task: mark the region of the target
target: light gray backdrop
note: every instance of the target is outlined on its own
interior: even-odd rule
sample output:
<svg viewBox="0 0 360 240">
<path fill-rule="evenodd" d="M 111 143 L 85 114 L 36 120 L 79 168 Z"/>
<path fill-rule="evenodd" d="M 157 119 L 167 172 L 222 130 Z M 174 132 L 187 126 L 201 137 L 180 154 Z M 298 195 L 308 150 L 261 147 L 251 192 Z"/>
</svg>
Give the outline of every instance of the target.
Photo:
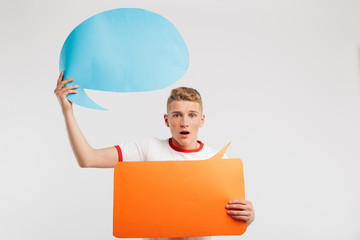
<svg viewBox="0 0 360 240">
<path fill-rule="evenodd" d="M 189 1 L 109 0 L 23 1 L 0 0 L 0 66 L 1 70 L 0 167 L 0 239 L 12 240 L 27 239 L 88 239 L 115 239 L 112 235 L 112 197 L 113 169 L 79 169 L 69 145 L 61 112 L 53 92 L 58 74 L 59 54 L 64 41 L 73 28 L 89 17 L 102 11 L 124 7 L 139 7 L 158 13 L 170 20 L 180 31 L 189 48 L 190 56 L 190 68 L 181 80 L 169 88 L 147 93 L 111 93 L 91 91 L 89 95 L 98 103 L 111 111 L 97 111 L 75 106 L 74 110 L 80 126 L 88 140 L 95 148 L 115 145 L 127 140 L 150 136 L 168 138 L 170 133 L 163 123 L 166 99 L 171 88 L 185 85 L 198 88 L 204 97 L 206 122 L 198 138 L 218 150 L 231 140 L 229 156 L 242 158 L 244 162 L 247 198 L 253 202 L 256 212 L 256 220 L 241 239 L 287 239 L 360 239 L 360 178 L 358 174 L 360 166 L 360 89 L 359 85 L 360 2 L 347 0 L 328 1 L 258 0 L 213 0 Z M 215 237 L 214 239 L 237 239 L 237 237 Z"/>
</svg>

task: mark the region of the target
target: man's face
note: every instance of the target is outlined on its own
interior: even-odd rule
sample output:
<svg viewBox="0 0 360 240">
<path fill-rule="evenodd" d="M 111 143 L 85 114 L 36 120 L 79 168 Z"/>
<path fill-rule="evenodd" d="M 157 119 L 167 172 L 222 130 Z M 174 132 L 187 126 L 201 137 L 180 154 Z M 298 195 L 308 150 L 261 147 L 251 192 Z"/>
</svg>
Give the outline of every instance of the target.
<svg viewBox="0 0 360 240">
<path fill-rule="evenodd" d="M 185 150 L 188 149 L 195 149 L 198 147 L 197 136 L 199 128 L 204 124 L 205 117 L 202 113 L 200 104 L 198 102 L 184 101 L 173 101 L 171 104 L 167 114 L 164 115 L 165 123 L 170 129 L 172 135 L 173 141 L 172 143 L 177 147 Z"/>
</svg>

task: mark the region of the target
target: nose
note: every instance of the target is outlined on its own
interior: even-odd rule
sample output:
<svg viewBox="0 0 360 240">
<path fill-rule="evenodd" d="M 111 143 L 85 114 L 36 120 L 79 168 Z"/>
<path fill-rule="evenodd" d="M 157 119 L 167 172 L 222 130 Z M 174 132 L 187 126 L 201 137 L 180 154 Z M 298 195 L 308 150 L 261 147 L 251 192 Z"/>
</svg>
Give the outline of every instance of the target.
<svg viewBox="0 0 360 240">
<path fill-rule="evenodd" d="M 189 120 L 185 117 L 183 117 L 180 122 L 180 126 L 183 127 L 188 127 L 189 126 L 188 121 Z"/>
</svg>

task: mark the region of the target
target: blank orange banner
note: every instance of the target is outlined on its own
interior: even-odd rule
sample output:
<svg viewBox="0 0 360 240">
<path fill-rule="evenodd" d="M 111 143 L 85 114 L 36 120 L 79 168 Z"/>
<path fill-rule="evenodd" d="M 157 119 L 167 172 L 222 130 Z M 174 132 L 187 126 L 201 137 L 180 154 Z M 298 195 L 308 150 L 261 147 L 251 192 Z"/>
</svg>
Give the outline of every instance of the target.
<svg viewBox="0 0 360 240">
<path fill-rule="evenodd" d="M 232 219 L 227 213 L 226 205 L 230 200 L 245 199 L 243 168 L 242 161 L 238 159 L 221 159 L 229 144 L 212 158 L 206 160 L 127 162 L 117 162 L 114 173 L 114 198 L 113 221 L 113 236 L 120 238 L 143 238 L 166 237 L 209 236 L 224 235 L 242 235 L 246 230 L 246 222 Z"/>
</svg>

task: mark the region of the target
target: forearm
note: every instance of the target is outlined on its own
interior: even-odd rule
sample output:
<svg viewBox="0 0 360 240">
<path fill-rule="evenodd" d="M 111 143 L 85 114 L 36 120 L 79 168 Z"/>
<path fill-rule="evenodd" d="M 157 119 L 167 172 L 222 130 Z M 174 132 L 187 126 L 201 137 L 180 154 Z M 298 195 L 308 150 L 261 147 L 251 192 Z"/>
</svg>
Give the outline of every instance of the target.
<svg viewBox="0 0 360 240">
<path fill-rule="evenodd" d="M 71 147 L 73 152 L 80 167 L 88 167 L 92 166 L 92 165 L 95 160 L 96 156 L 95 157 L 96 150 L 92 148 L 85 138 L 78 125 L 73 112 L 72 110 L 67 110 L 69 111 L 64 111 L 63 114 L 65 121 L 68 136 Z"/>
<path fill-rule="evenodd" d="M 119 159 L 118 154 L 115 148 L 111 147 L 99 149 L 93 149 L 87 141 L 80 129 L 76 121 L 72 108 L 72 104 L 66 98 L 67 95 L 71 93 L 76 94 L 77 92 L 75 89 L 79 87 L 78 85 L 72 85 L 64 86 L 74 80 L 70 78 L 62 81 L 64 72 L 61 72 L 57 82 L 57 86 L 54 92 L 58 99 L 60 104 L 65 121 L 67 132 L 71 147 L 75 156 L 80 167 L 93 167 L 106 168 L 115 167 Z"/>
</svg>

